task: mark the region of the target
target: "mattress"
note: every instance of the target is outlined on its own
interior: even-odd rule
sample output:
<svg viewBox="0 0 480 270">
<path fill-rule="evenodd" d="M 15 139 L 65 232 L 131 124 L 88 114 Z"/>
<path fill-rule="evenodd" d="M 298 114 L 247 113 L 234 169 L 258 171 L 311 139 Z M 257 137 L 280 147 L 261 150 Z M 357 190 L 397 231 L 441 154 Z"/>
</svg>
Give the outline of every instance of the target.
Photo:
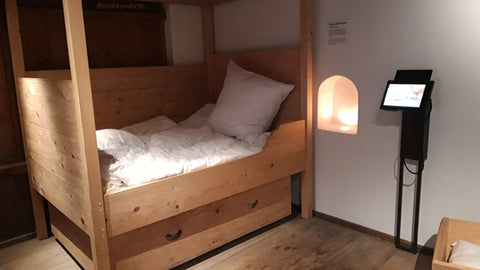
<svg viewBox="0 0 480 270">
<path fill-rule="evenodd" d="M 96 131 L 102 178 L 104 182 L 105 193 L 112 193 L 125 188 L 133 187 L 159 180 L 171 176 L 213 166 L 218 164 L 258 153 L 262 150 L 266 140 L 270 133 L 264 133 L 254 144 L 245 142 L 213 132 L 208 125 L 208 118 L 214 105 L 209 103 L 185 121 L 176 123 L 164 116 L 159 116 L 149 120 L 120 129 L 105 129 Z"/>
</svg>

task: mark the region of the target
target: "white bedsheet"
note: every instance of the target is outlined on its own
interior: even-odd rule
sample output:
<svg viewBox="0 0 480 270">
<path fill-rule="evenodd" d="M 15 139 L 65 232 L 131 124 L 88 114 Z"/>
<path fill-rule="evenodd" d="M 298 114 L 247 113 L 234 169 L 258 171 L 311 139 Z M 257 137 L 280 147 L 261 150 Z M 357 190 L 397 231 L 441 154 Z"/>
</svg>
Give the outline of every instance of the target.
<svg viewBox="0 0 480 270">
<path fill-rule="evenodd" d="M 97 131 L 97 144 L 99 149 L 102 177 L 106 182 L 106 192 L 113 192 L 123 187 L 130 187 L 143 184 L 167 177 L 215 165 L 224 162 L 255 154 L 261 151 L 269 133 L 265 133 L 260 143 L 251 144 L 213 132 L 207 124 L 208 116 L 213 105 L 207 105 L 187 120 L 177 124 L 162 115 L 153 119 L 118 130 L 107 129 Z"/>
</svg>

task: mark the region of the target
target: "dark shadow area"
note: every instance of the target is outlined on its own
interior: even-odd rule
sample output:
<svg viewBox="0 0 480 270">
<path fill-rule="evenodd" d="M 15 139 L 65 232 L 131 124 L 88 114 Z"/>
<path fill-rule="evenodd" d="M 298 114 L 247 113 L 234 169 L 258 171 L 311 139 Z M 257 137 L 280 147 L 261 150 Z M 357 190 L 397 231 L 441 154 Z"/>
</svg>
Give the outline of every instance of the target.
<svg viewBox="0 0 480 270">
<path fill-rule="evenodd" d="M 437 237 L 436 233 L 435 235 L 431 236 L 420 250 L 416 262 L 414 270 L 431 270 L 432 268 L 432 263 L 433 253 L 434 251 L 432 247 L 434 247 L 436 242 Z"/>
<path fill-rule="evenodd" d="M 69 256 L 76 264 L 81 270 L 85 270 L 85 269 L 68 250 L 58 239 L 55 239 L 55 240 L 59 245 Z"/>
</svg>

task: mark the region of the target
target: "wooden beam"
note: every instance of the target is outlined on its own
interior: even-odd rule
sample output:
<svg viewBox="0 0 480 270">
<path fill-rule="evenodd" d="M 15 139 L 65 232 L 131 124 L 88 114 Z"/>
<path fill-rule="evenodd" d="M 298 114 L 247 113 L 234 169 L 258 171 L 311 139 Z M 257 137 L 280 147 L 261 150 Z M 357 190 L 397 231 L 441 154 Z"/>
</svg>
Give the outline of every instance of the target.
<svg viewBox="0 0 480 270">
<path fill-rule="evenodd" d="M 200 5 L 205 4 L 210 5 L 214 5 L 235 1 L 233 0 L 143 0 L 141 1 L 147 2 L 166 3 L 178 4 L 195 5 Z"/>
<path fill-rule="evenodd" d="M 179 4 L 192 5 L 201 5 L 203 1 L 204 0 L 142 0 L 140 1 L 146 2 L 163 3 Z"/>
<path fill-rule="evenodd" d="M 212 58 L 215 53 L 214 21 L 213 12 L 213 6 L 209 5 L 208 0 L 204 0 L 202 7 L 202 17 L 203 37 L 203 41 L 205 62 L 207 69 L 208 86 L 209 94 L 209 101 L 215 103 L 217 100 L 212 100 L 213 94 L 213 84 L 212 80 L 213 76 L 213 69 Z"/>
<path fill-rule="evenodd" d="M 21 104 L 18 98 L 19 89 L 18 86 L 18 78 L 25 76 L 25 69 L 19 23 L 17 3 L 16 0 L 5 0 L 5 7 L 8 31 L 10 49 L 14 81 L 17 94 L 17 102 L 19 109 L 19 115 L 22 131 L 22 138 L 25 152 L 27 151 L 25 141 L 23 122 L 23 117 L 21 111 Z M 30 176 L 29 177 L 30 188 L 31 194 L 32 204 L 35 223 L 37 236 L 38 239 L 44 239 L 48 238 L 48 232 L 43 198 L 37 191 L 32 188 L 31 182 L 32 180 Z M 29 168 L 29 164 L 27 160 L 27 168 Z"/>
<path fill-rule="evenodd" d="M 225 3 L 235 1 L 233 0 L 207 0 L 207 2 L 211 5 L 215 5 Z"/>
<path fill-rule="evenodd" d="M 87 174 L 87 179 L 89 188 L 91 216 L 93 226 L 90 234 L 90 238 L 92 250 L 94 269 L 111 269 L 110 265 L 108 243 L 106 232 L 105 212 L 97 148 L 95 132 L 95 124 L 88 58 L 82 6 L 81 0 L 63 0 L 63 4 L 69 56 L 71 74 L 77 117 L 76 122 L 80 131 L 79 139 L 82 145 L 84 157 L 84 169 Z"/>
<path fill-rule="evenodd" d="M 25 68 L 23 54 L 22 45 L 18 15 L 18 10 L 16 0 L 5 0 L 5 5 L 7 21 L 9 38 L 10 44 L 10 48 L 12 60 L 12 65 L 15 78 L 15 83 L 17 86 L 17 78 L 25 76 Z"/>
<path fill-rule="evenodd" d="M 306 170 L 302 173 L 301 182 L 301 194 L 302 216 L 304 218 L 311 218 L 313 214 L 313 74 L 312 53 L 313 39 L 312 35 L 313 25 L 313 0 L 300 0 L 301 8 L 300 7 L 301 13 L 300 17 L 301 19 L 301 83 L 302 95 L 301 99 L 302 109 L 302 114 L 306 121 Z"/>
<path fill-rule="evenodd" d="M 26 167 L 26 163 L 24 162 L 20 162 L 11 164 L 4 165 L 0 165 L 0 177 L 12 176 L 13 175 L 23 174 L 27 172 Z"/>
<path fill-rule="evenodd" d="M 0 14 L 1 12 L 0 25 L 0 72 L 4 77 L 0 83 L 0 87 L 4 89 L 8 102 L 7 104 L 10 109 L 9 112 L 11 117 L 9 121 L 12 129 L 12 133 L 14 136 L 14 143 L 16 150 L 16 155 L 15 160 L 18 161 L 24 160 L 24 153 L 22 137 L 19 114 L 18 113 L 15 89 L 15 79 L 11 62 L 10 42 L 8 34 L 8 29 L 5 6 L 0 4 Z M 10 155 L 14 154 L 13 150 Z"/>
</svg>

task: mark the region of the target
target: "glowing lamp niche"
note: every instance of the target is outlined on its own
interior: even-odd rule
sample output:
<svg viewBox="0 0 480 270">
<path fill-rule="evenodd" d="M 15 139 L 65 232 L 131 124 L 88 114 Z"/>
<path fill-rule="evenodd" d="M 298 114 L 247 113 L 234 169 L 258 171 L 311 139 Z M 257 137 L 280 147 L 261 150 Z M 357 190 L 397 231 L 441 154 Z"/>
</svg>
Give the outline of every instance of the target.
<svg viewBox="0 0 480 270">
<path fill-rule="evenodd" d="M 328 78 L 320 85 L 318 93 L 318 117 L 317 121 L 318 129 L 349 134 L 357 134 L 358 116 L 358 94 L 357 89 L 351 80 L 345 77 L 336 75 Z"/>
</svg>

